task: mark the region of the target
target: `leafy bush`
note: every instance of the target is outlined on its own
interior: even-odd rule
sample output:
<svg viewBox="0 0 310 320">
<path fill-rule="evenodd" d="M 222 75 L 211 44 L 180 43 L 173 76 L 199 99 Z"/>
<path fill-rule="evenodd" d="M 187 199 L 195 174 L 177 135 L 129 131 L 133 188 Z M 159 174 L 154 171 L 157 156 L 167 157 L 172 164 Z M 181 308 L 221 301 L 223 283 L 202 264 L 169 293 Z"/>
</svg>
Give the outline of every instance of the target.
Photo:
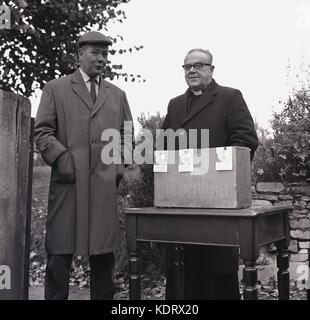
<svg viewBox="0 0 310 320">
<path fill-rule="evenodd" d="M 133 164 L 128 169 L 128 175 L 131 175 L 131 178 L 127 176 L 127 178 L 122 183 L 119 191 L 122 198 L 127 200 L 127 205 L 131 207 L 148 207 L 153 206 L 154 198 L 154 185 L 153 166 L 150 164 L 145 164 L 139 165 Z M 140 244 L 140 252 L 142 265 L 142 272 L 152 272 L 154 277 L 154 271 L 157 275 L 161 272 L 156 268 L 162 269 L 163 265 L 163 260 L 160 246 L 156 243 L 151 243 L 151 245 L 147 243 Z M 164 117 L 161 117 L 158 112 L 156 116 L 152 115 L 147 117 L 142 113 L 138 120 L 141 125 L 142 130 L 138 136 L 137 146 L 143 141 L 142 136 L 143 130 L 147 129 L 151 131 L 153 136 L 154 145 L 155 147 L 155 135 L 156 129 L 160 129 L 162 125 Z"/>
<path fill-rule="evenodd" d="M 310 177 L 310 116 L 309 112 L 310 108 L 310 87 L 303 87 L 298 90 L 294 90 L 292 94 L 284 104 L 281 112 L 273 114 L 273 118 L 271 124 L 273 131 L 273 138 L 266 138 L 260 142 L 259 148 L 256 152 L 253 163 L 254 169 L 254 174 L 257 181 L 274 181 L 293 182 L 302 181 Z"/>
<path fill-rule="evenodd" d="M 130 198 L 131 204 L 135 207 L 144 207 L 153 206 L 154 196 L 154 185 L 153 166 L 149 164 L 143 164 L 138 166 L 141 178 L 136 181 L 133 181 L 128 187 Z M 146 117 L 144 113 L 142 113 L 138 120 L 141 125 L 142 130 L 138 136 L 137 146 L 144 140 L 141 137 L 144 129 L 152 131 L 153 141 L 153 146 L 157 145 L 156 144 L 156 129 L 161 129 L 164 118 L 165 117 L 161 117 L 159 113 L 155 116 L 154 115 Z"/>
</svg>

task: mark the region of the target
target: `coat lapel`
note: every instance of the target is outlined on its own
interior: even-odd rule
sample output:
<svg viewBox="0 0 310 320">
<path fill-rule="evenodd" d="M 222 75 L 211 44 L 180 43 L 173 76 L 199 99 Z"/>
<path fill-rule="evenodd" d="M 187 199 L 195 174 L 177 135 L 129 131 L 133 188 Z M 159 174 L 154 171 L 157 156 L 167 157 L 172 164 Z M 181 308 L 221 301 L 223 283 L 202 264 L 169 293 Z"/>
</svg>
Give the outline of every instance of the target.
<svg viewBox="0 0 310 320">
<path fill-rule="evenodd" d="M 179 123 L 182 124 L 185 120 L 187 116 L 186 112 L 186 108 L 188 96 L 188 93 L 189 89 L 185 92 L 186 93 L 182 95 L 181 99 L 182 99 L 180 103 L 180 107 L 177 108 L 177 112 L 176 113 Z"/>
<path fill-rule="evenodd" d="M 217 93 L 216 86 L 217 88 L 217 85 L 213 78 L 211 82 L 209 85 L 201 97 L 201 98 L 197 106 L 193 109 L 190 112 L 185 118 L 185 119 L 182 123 L 182 127 L 189 121 L 194 117 L 200 112 L 207 107 L 213 102 L 214 97 Z M 186 102 L 185 104 L 185 109 L 186 107 Z"/>
<path fill-rule="evenodd" d="M 77 71 L 72 74 L 72 87 L 73 89 L 76 93 L 84 102 L 88 109 L 91 113 L 93 115 L 97 113 L 97 112 L 102 106 L 107 98 L 109 94 L 109 86 L 107 82 L 102 79 L 99 87 L 97 99 L 95 105 L 94 105 L 91 97 L 83 79 L 81 74 L 78 69 Z"/>
<path fill-rule="evenodd" d="M 101 82 L 99 87 L 97 99 L 95 104 L 92 110 L 92 115 L 96 114 L 100 108 L 101 108 L 109 95 L 110 89 L 109 91 L 109 86 L 108 82 L 104 81 L 102 77 L 100 82 Z"/>
<path fill-rule="evenodd" d="M 72 74 L 72 87 L 73 89 L 76 93 L 84 102 L 89 110 L 90 111 L 92 111 L 93 107 L 93 102 L 88 90 L 83 79 L 79 69 Z"/>
</svg>

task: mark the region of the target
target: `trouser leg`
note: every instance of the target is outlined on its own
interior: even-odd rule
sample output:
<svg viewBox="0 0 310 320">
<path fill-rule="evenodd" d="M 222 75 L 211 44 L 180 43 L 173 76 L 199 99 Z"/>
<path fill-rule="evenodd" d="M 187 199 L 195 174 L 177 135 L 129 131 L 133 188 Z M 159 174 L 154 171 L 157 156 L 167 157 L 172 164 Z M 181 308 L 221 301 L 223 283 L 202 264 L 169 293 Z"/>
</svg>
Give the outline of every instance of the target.
<svg viewBox="0 0 310 320">
<path fill-rule="evenodd" d="M 188 245 L 184 245 L 184 299 L 189 300 L 195 300 L 199 299 L 204 300 L 240 300 L 240 296 L 238 276 L 238 272 L 224 273 L 217 274 L 208 270 L 207 269 L 208 259 L 202 259 L 205 254 L 203 249 L 198 246 Z M 166 287 L 166 299 L 176 299 L 175 294 L 175 290 L 173 266 L 173 250 L 172 252 L 173 245 L 165 245 Z M 236 260 L 231 262 L 232 269 L 236 269 L 239 267 L 233 268 L 236 263 Z"/>
<path fill-rule="evenodd" d="M 58 255 L 52 254 L 48 254 L 47 260 L 45 280 L 45 300 L 67 300 L 69 295 L 69 279 L 70 269 L 72 261 L 72 254 Z"/>
<path fill-rule="evenodd" d="M 164 252 L 165 273 L 166 279 L 165 300 L 172 300 L 176 299 L 175 292 L 174 276 L 173 267 L 173 250 L 174 244 L 162 244 L 162 245 Z"/>
<path fill-rule="evenodd" d="M 106 253 L 108 254 L 93 255 L 89 256 L 90 268 L 90 292 L 91 300 L 109 300 L 113 299 L 114 291 L 115 291 L 113 279 L 113 275 L 115 262 L 113 253 Z"/>
<path fill-rule="evenodd" d="M 208 267 L 209 263 L 208 256 L 205 252 L 204 247 L 188 245 L 190 246 L 184 246 L 184 277 L 185 299 L 194 300 L 198 299 L 207 300 L 240 300 L 240 296 L 238 276 L 238 272 L 224 272 L 216 273 L 214 266 L 212 272 Z M 238 266 L 233 267 L 236 262 L 232 260 L 231 265 L 231 269 L 237 269 Z"/>
<path fill-rule="evenodd" d="M 185 299 L 192 300 L 240 300 L 240 296 L 238 276 L 237 272 L 225 274 L 206 274 L 202 271 L 197 271 L 191 270 L 190 273 L 186 273 L 185 284 Z"/>
<path fill-rule="evenodd" d="M 240 300 L 240 292 L 239 287 L 238 272 L 234 272 L 232 273 L 215 275 L 214 277 L 215 293 L 215 299 L 218 300 Z"/>
<path fill-rule="evenodd" d="M 189 245 L 185 245 L 184 248 L 184 299 L 189 300 L 205 299 L 209 299 L 209 297 L 205 297 L 203 289 L 206 288 L 211 288 L 204 278 L 204 270 L 201 259 L 201 253 L 197 246 Z"/>
</svg>

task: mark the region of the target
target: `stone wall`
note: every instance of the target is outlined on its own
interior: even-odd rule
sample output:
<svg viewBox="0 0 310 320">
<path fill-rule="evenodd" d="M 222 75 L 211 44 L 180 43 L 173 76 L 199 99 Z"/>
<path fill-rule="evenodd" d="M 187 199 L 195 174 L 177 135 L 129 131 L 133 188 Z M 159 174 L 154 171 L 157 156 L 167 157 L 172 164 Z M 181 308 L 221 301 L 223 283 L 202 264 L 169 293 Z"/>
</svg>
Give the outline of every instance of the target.
<svg viewBox="0 0 310 320">
<path fill-rule="evenodd" d="M 309 262 L 310 234 L 310 184 L 304 183 L 293 183 L 285 185 L 281 183 L 269 182 L 260 182 L 253 186 L 252 187 L 252 205 L 287 205 L 291 206 L 293 210 L 290 216 L 290 232 L 291 240 L 289 249 L 290 255 L 290 275 L 291 279 L 296 281 L 301 275 L 299 267 L 300 265 L 307 266 Z M 275 275 L 276 268 L 275 263 L 275 246 L 273 244 L 268 248 L 262 248 L 259 260 L 258 272 L 262 274 L 263 280 L 267 280 L 271 277 Z"/>
</svg>

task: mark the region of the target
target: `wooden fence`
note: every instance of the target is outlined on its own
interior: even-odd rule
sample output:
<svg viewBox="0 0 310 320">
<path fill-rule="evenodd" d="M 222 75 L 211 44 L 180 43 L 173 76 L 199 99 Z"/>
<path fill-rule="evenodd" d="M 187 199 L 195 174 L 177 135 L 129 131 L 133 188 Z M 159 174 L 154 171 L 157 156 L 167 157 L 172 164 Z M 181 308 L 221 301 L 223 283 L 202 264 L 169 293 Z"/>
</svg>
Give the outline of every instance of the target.
<svg viewBox="0 0 310 320">
<path fill-rule="evenodd" d="M 30 232 L 31 206 L 32 178 L 32 165 L 33 143 L 32 135 L 33 129 L 33 119 L 31 119 L 31 105 L 29 100 L 22 96 L 0 90 L 0 300 L 6 299 L 28 299 L 29 250 Z"/>
</svg>

